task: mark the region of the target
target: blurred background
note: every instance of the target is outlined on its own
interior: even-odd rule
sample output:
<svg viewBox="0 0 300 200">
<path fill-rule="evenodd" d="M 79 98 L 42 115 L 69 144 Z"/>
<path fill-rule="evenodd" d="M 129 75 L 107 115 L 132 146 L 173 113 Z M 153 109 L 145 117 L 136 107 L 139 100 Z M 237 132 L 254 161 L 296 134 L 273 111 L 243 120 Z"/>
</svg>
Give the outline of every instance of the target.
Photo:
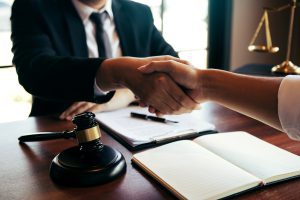
<svg viewBox="0 0 300 200">
<path fill-rule="evenodd" d="M 135 0 L 135 1 L 149 5 L 153 13 L 155 24 L 161 32 L 166 40 L 179 52 L 180 57 L 189 61 L 198 68 L 215 68 L 227 70 L 235 70 L 245 65 L 253 63 L 260 64 L 279 64 L 284 60 L 286 51 L 287 33 L 289 21 L 289 10 L 273 14 L 269 16 L 271 32 L 274 45 L 279 46 L 281 50 L 276 54 L 272 54 L 252 53 L 247 50 L 249 43 L 261 17 L 264 6 L 280 6 L 288 3 L 290 0 L 261 0 L 259 1 L 247 0 L 145 0 Z M 27 118 L 31 107 L 31 97 L 18 83 L 17 76 L 12 63 L 12 59 L 10 35 L 10 19 L 11 6 L 14 0 L 0 0 L 0 106 L 0 123 L 5 122 L 24 119 Z M 300 36 L 299 31 L 300 7 L 296 11 L 292 52 L 292 59 L 295 64 L 300 65 Z M 264 42 L 264 35 L 260 34 L 258 40 L 259 44 Z"/>
<path fill-rule="evenodd" d="M 10 20 L 11 8 L 12 0 L 0 0 L 0 122 L 4 122 L 23 119 L 27 117 L 30 111 L 31 105 L 31 96 L 18 84 L 18 80 L 16 72 L 14 67 L 12 67 L 12 59 L 13 55 L 11 51 L 12 44 L 10 38 Z"/>
</svg>

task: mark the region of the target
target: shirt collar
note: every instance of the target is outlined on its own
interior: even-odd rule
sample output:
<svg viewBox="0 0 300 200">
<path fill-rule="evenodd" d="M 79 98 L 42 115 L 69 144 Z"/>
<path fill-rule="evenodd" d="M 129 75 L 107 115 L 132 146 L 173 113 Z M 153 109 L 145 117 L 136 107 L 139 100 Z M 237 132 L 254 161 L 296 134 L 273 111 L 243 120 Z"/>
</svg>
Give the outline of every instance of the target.
<svg viewBox="0 0 300 200">
<path fill-rule="evenodd" d="M 83 22 L 89 20 L 90 15 L 94 12 L 102 13 L 102 12 L 106 11 L 111 20 L 113 20 L 112 4 L 112 0 L 107 0 L 105 5 L 102 9 L 98 10 L 91 7 L 83 3 L 78 0 L 72 0 L 74 6 Z"/>
</svg>

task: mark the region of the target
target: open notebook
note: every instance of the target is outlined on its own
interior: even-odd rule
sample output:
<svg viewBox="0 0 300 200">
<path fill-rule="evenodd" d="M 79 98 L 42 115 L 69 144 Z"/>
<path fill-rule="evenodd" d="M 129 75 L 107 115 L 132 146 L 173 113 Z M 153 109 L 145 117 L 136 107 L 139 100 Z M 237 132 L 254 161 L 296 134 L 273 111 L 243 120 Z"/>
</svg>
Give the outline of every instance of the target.
<svg viewBox="0 0 300 200">
<path fill-rule="evenodd" d="M 130 113 L 133 112 L 144 114 L 151 115 L 147 110 L 147 108 L 143 108 L 136 106 L 131 106 L 129 107 L 109 112 L 105 112 L 96 114 L 96 118 L 99 122 L 101 126 L 108 129 L 109 133 L 114 136 L 118 139 L 124 144 L 131 149 L 139 149 L 155 145 L 173 141 L 181 139 L 189 138 L 198 136 L 202 134 L 215 133 L 215 126 L 209 123 L 204 121 L 199 118 L 199 111 L 195 111 L 191 113 L 187 114 L 171 116 L 168 115 L 162 116 L 167 119 L 177 121 L 180 123 L 164 123 L 130 117 Z"/>
<path fill-rule="evenodd" d="M 300 157 L 261 140 L 245 132 L 231 132 L 227 133 L 223 133 L 207 135 L 199 137 L 192 141 L 185 140 L 175 142 L 168 144 L 136 154 L 132 157 L 132 162 L 136 164 L 148 174 L 158 181 L 180 199 L 217 199 L 226 197 L 261 186 L 285 180 L 296 177 L 300 175 Z"/>
</svg>

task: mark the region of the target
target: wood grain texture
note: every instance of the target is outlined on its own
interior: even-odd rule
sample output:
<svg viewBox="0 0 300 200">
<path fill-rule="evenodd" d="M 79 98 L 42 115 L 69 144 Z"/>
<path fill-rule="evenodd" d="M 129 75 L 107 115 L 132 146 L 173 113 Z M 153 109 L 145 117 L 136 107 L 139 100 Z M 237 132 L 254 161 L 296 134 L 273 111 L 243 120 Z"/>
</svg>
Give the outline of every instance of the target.
<svg viewBox="0 0 300 200">
<path fill-rule="evenodd" d="M 127 163 L 127 171 L 125 175 L 114 181 L 106 184 L 92 187 L 80 188 L 64 187 L 54 184 L 49 177 L 49 167 L 52 160 L 56 154 L 69 147 L 75 145 L 76 141 L 72 140 L 61 140 L 41 142 L 35 142 L 24 144 L 19 144 L 17 138 L 22 135 L 29 133 L 40 131 L 60 131 L 75 128 L 70 122 L 62 121 L 49 117 L 32 117 L 27 120 L 0 124 L 0 156 L 1 160 L 0 167 L 0 199 L 57 199 L 131 199 L 135 200 L 171 199 L 176 198 L 151 178 L 143 173 L 132 165 L 130 160 L 133 153 L 128 150 L 106 133 L 102 131 L 102 142 L 115 148 L 123 154 Z M 300 155 L 300 142 L 293 141 L 284 134 L 261 123 L 220 106 L 210 103 L 206 103 L 201 110 L 201 118 L 215 124 L 219 132 L 232 131 L 246 131 L 264 140 L 298 155 Z M 234 198 L 238 199 L 300 199 L 300 179 L 295 179 L 287 182 L 281 183 L 243 194 Z"/>
</svg>

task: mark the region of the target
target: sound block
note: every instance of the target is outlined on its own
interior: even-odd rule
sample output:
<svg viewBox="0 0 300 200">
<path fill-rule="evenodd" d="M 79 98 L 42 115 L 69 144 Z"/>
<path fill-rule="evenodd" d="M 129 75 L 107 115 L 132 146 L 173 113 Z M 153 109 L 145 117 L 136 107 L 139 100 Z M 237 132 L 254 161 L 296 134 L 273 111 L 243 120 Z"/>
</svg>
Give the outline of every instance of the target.
<svg viewBox="0 0 300 200">
<path fill-rule="evenodd" d="M 50 176 L 54 182 L 64 185 L 73 186 L 89 186 L 106 183 L 118 177 L 126 172 L 126 162 L 122 154 L 118 151 L 108 146 L 103 145 L 102 151 L 95 151 L 87 153 L 81 151 L 79 146 L 72 147 L 63 151 L 54 158 L 51 164 L 50 169 Z"/>
</svg>

